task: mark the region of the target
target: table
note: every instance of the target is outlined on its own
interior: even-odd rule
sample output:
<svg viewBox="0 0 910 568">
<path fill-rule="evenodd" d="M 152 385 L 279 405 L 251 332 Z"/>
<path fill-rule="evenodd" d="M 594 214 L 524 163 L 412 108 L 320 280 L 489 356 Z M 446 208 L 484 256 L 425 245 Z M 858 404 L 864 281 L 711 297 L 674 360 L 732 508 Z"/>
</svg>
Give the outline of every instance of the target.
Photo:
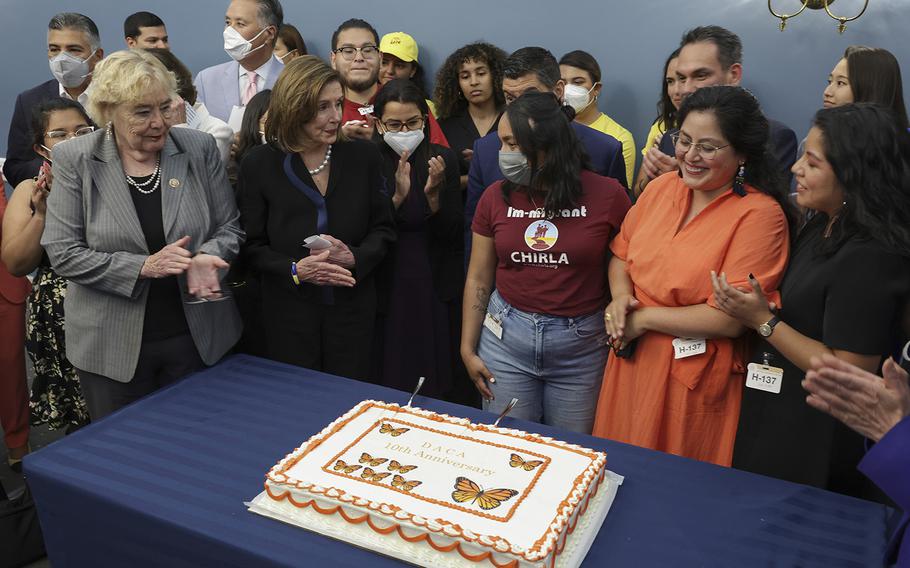
<svg viewBox="0 0 910 568">
<path fill-rule="evenodd" d="M 401 566 L 400 562 L 248 512 L 243 504 L 262 490 L 265 473 L 282 457 L 364 398 L 405 403 L 406 393 L 243 355 L 232 357 L 136 403 L 27 457 L 23 465 L 37 504 L 53 568 L 73 566 L 227 566 L 250 567 L 289 566 Z M 890 508 L 811 488 L 506 417 L 501 425 L 540 433 L 608 452 L 608 467 L 626 479 L 586 561 L 584 566 L 787 566 L 864 567 L 880 565 Z M 496 418 L 482 411 L 417 396 L 415 406 L 487 423 Z"/>
</svg>

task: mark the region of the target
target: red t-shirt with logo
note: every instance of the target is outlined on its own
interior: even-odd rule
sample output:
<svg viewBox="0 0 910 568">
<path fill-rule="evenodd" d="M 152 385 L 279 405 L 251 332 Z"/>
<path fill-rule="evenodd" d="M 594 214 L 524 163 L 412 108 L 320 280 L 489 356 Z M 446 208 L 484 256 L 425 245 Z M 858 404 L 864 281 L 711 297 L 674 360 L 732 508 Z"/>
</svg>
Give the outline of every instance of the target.
<svg viewBox="0 0 910 568">
<path fill-rule="evenodd" d="M 341 123 L 343 124 L 349 121 L 356 120 L 366 120 L 359 109 L 369 106 L 360 104 L 345 98 L 343 102 Z M 428 116 L 429 132 L 429 142 L 444 146 L 449 148 L 449 144 L 442 130 L 431 111 Z"/>
<path fill-rule="evenodd" d="M 501 190 L 502 181 L 497 181 L 486 189 L 478 203 L 471 230 L 482 236 L 493 238 L 497 256 L 496 288 L 507 303 L 522 311 L 568 317 L 590 314 L 604 307 L 608 296 L 607 268 L 610 241 L 617 232 L 631 204 L 624 188 L 615 180 L 585 170 L 581 172 L 582 195 L 575 207 L 561 210 L 557 216 L 547 219 L 523 192 L 513 192 L 510 197 L 511 206 L 504 201 Z"/>
</svg>

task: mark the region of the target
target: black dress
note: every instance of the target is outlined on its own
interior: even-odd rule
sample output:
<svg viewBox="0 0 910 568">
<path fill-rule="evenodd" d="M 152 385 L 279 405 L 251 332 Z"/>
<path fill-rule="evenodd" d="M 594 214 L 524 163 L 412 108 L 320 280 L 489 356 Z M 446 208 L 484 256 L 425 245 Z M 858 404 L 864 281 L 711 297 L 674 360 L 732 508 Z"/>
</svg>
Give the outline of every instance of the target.
<svg viewBox="0 0 910 568">
<path fill-rule="evenodd" d="M 457 113 L 438 122 L 448 141 L 451 149 L 454 153 L 458 161 L 460 175 L 468 175 L 470 162 L 463 157 L 463 149 L 472 150 L 475 141 L 482 136 L 478 131 L 475 124 L 468 111 L 467 106 Z M 491 127 L 489 132 L 497 131 L 498 123 L 498 118 Z"/>
<path fill-rule="evenodd" d="M 818 251 L 827 222 L 827 215 L 816 215 L 804 229 L 793 246 L 790 263 L 780 288 L 782 304 L 781 320 L 803 335 L 822 342 L 828 348 L 861 354 L 888 356 L 899 343 L 901 318 L 910 287 L 910 268 L 906 259 L 887 251 L 875 241 L 851 239 L 831 256 L 821 255 Z M 864 439 L 827 414 L 812 408 L 804 401 L 808 393 L 800 386 L 805 374 L 764 341 L 759 341 L 751 361 L 761 363 L 766 357 L 772 366 L 783 368 L 784 374 L 779 395 L 745 387 L 733 461 L 734 467 L 770 476 L 850 494 L 864 493 L 866 486 L 855 467 L 863 454 Z"/>
<path fill-rule="evenodd" d="M 424 142 L 411 156 L 411 190 L 394 215 L 398 237 L 379 270 L 380 306 L 377 327 L 374 367 L 374 382 L 400 390 L 411 391 L 421 375 L 427 378 L 420 394 L 435 398 L 449 398 L 458 381 L 467 381 L 461 370 L 459 350 L 461 297 L 463 288 L 463 210 L 456 157 L 450 148 Z M 427 160 L 432 156 L 442 156 L 446 165 L 446 174 L 440 192 L 440 208 L 432 215 L 423 189 L 428 177 Z M 400 157 L 380 139 L 378 143 L 383 157 L 383 170 L 387 179 L 393 180 Z"/>
<path fill-rule="evenodd" d="M 241 221 L 248 236 L 241 253 L 251 270 L 259 276 L 262 293 L 262 321 L 265 329 L 267 356 L 276 360 L 355 379 L 367 379 L 370 369 L 370 354 L 376 306 L 374 272 L 395 237 L 389 202 L 389 187 L 383 174 L 379 152 L 371 142 L 352 141 L 333 144 L 326 195 L 321 197 L 298 154 L 290 155 L 288 166 L 302 187 L 296 186 L 285 172 L 287 154 L 268 144 L 251 149 L 241 164 L 238 181 Z M 329 234 L 347 244 L 356 259 L 352 272 L 357 283 L 353 288 L 320 286 L 307 283 L 293 284 L 290 266 L 309 253 L 302 243 L 306 237 L 320 233 Z M 323 206 L 327 217 L 325 230 L 319 229 L 319 210 Z"/>
</svg>

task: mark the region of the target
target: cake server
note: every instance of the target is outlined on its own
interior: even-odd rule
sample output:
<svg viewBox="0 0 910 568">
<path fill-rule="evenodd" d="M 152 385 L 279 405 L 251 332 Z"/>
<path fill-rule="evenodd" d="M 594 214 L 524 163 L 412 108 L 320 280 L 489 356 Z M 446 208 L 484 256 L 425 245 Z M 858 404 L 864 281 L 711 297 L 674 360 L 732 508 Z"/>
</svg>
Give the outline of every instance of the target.
<svg viewBox="0 0 910 568">
<path fill-rule="evenodd" d="M 419 391 L 422 387 L 425 381 L 425 376 L 420 376 L 416 386 L 413 392 L 404 408 L 408 408 L 411 407 L 413 400 Z"/>
<path fill-rule="evenodd" d="M 518 398 L 512 398 L 508 405 L 505 408 L 493 424 L 494 427 L 497 427 L 499 423 L 514 407 L 518 403 Z"/>
</svg>

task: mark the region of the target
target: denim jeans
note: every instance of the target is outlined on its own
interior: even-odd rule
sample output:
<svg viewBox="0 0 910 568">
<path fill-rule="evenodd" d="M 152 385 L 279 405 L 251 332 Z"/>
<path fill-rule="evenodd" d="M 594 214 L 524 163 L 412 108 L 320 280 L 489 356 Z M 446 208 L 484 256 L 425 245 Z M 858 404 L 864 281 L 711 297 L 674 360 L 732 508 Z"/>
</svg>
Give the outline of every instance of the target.
<svg viewBox="0 0 910 568">
<path fill-rule="evenodd" d="M 602 311 L 577 317 L 561 317 L 524 312 L 509 305 L 495 290 L 488 304 L 488 313 L 502 324 L 502 340 L 483 326 L 477 352 L 497 382 L 488 384 L 495 398 L 483 403 L 484 410 L 499 414 L 514 396 L 519 401 L 508 415 L 582 433 L 591 433 L 608 350 Z"/>
</svg>

